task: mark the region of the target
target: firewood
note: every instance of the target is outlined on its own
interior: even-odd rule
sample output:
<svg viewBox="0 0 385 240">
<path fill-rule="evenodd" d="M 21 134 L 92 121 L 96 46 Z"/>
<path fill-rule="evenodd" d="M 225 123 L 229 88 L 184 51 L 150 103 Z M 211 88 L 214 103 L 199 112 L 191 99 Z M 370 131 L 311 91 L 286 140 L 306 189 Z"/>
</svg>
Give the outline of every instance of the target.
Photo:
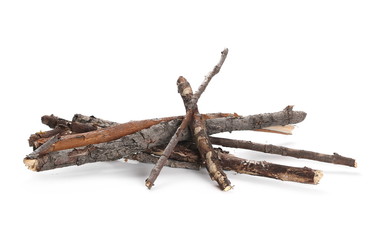
<svg viewBox="0 0 385 240">
<path fill-rule="evenodd" d="M 181 119 L 176 118 L 174 120 L 162 122 L 140 131 L 123 137 L 116 140 L 87 146 L 74 149 L 69 149 L 43 154 L 33 158 L 27 156 L 24 161 L 29 169 L 36 171 L 41 171 L 74 165 L 80 165 L 92 162 L 117 160 L 123 158 L 129 153 L 143 151 L 154 147 L 166 145 L 181 123 Z M 291 117 L 289 124 L 295 124 L 299 123 L 305 119 L 306 113 L 299 111 L 293 111 L 291 108 L 292 113 L 286 114 L 287 108 L 285 110 L 273 113 L 268 113 L 245 116 L 233 116 L 222 118 L 206 119 L 207 134 L 212 135 L 217 133 L 234 131 L 234 128 L 241 130 L 253 130 L 258 128 L 281 125 L 287 123 L 287 116 L 290 115 Z M 182 135 L 181 142 L 192 139 L 190 132 L 186 129 Z M 110 125 L 104 122 L 97 127 L 101 128 L 110 126 Z M 103 121 L 99 118 L 99 122 Z"/>
<path fill-rule="evenodd" d="M 213 77 L 218 74 L 228 54 L 228 48 L 221 52 L 221 57 L 217 65 L 212 69 L 194 94 L 186 78 L 180 77 L 177 82 L 178 90 L 182 98 L 186 111 L 185 116 L 177 116 L 134 121 L 120 124 L 90 116 L 76 114 L 71 121 L 51 115 L 42 116 L 42 122 L 49 126 L 52 130 L 32 134 L 28 141 L 34 151 L 24 158 L 24 164 L 31 170 L 38 172 L 57 168 L 90 163 L 123 159 L 155 164 L 145 184 L 150 190 L 164 166 L 197 170 L 204 166 L 207 170 L 210 177 L 217 182 L 221 190 L 226 191 L 233 188 L 224 171 L 234 171 L 238 173 L 267 177 L 287 181 L 311 184 L 318 184 L 323 175 L 322 171 L 304 167 L 294 167 L 271 163 L 264 161 L 254 161 L 237 157 L 218 148 L 214 148 L 212 144 L 230 147 L 249 149 L 266 153 L 314 160 L 323 162 L 356 167 L 357 163 L 354 159 L 342 156 L 336 153 L 332 155 L 323 154 L 311 151 L 301 150 L 267 144 L 260 144 L 254 142 L 221 138 L 210 136 L 217 133 L 249 130 L 292 135 L 293 125 L 305 120 L 306 113 L 301 111 L 293 111 L 291 104 L 279 112 L 259 114 L 244 116 L 225 113 L 203 114 L 199 112 L 197 102 Z"/>
</svg>

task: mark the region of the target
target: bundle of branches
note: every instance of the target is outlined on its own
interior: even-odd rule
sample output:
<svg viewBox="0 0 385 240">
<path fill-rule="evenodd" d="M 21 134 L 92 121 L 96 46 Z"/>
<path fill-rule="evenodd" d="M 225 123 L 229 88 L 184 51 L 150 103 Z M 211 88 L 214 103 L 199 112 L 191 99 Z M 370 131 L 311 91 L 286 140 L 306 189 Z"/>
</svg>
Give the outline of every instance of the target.
<svg viewBox="0 0 385 240">
<path fill-rule="evenodd" d="M 245 130 L 261 131 L 284 134 L 291 134 L 293 125 L 304 120 L 306 116 L 305 112 L 293 110 L 293 106 L 288 106 L 281 111 L 247 116 L 241 116 L 237 114 L 223 113 L 200 114 L 197 105 L 198 100 L 211 80 L 220 70 L 228 54 L 228 48 L 221 53 L 220 61 L 206 77 L 198 90 L 194 93 L 188 81 L 183 77 L 179 77 L 177 84 L 178 90 L 183 100 L 186 111 L 185 116 L 178 116 L 127 122 L 120 124 L 90 116 L 76 114 L 71 121 L 51 115 L 42 116 L 42 122 L 53 129 L 49 131 L 32 134 L 29 139 L 29 144 L 35 150 L 24 159 L 24 164 L 33 171 L 40 171 L 101 161 L 109 161 L 123 159 L 155 164 L 149 176 L 144 183 L 150 190 L 164 166 L 197 170 L 204 166 L 207 170 L 211 179 L 217 182 L 220 188 L 225 191 L 231 190 L 232 186 L 224 171 L 228 171 L 273 178 L 281 180 L 312 184 L 317 184 L 323 175 L 321 171 L 305 167 L 301 168 L 275 164 L 264 161 L 253 161 L 237 157 L 219 148 L 214 148 L 212 144 L 228 147 L 248 149 L 271 154 L 276 154 L 298 158 L 304 158 L 323 162 L 356 167 L 356 161 L 351 158 L 344 157 L 336 153 L 330 155 L 278 146 L 261 144 L 253 142 L 214 137 L 210 136 L 217 133 Z"/>
</svg>

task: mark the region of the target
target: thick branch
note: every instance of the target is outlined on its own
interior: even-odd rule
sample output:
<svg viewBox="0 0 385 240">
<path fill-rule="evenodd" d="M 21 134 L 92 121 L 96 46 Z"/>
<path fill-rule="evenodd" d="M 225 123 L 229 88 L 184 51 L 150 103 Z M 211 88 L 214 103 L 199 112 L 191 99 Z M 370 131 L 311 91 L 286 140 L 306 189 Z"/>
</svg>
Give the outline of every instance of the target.
<svg viewBox="0 0 385 240">
<path fill-rule="evenodd" d="M 268 144 L 261 144 L 249 141 L 237 140 L 223 138 L 211 137 L 210 139 L 213 144 L 220 145 L 225 147 L 229 147 L 247 149 L 271 154 L 275 154 L 285 156 L 291 156 L 291 157 L 308 159 L 323 162 L 330 163 L 354 167 L 358 166 L 355 160 L 351 158 L 344 157 L 336 153 L 329 155 L 310 151 L 294 149 L 289 148 L 285 147 Z"/>
<path fill-rule="evenodd" d="M 260 129 L 272 126 L 281 126 L 298 123 L 304 120 L 306 116 L 306 112 L 297 111 L 293 111 L 293 106 L 287 106 L 284 110 L 274 113 L 269 113 L 253 115 L 248 116 L 244 117 L 235 117 L 218 119 L 214 121 L 210 120 L 206 120 L 208 134 L 211 134 L 223 132 L 229 132 L 243 130 L 249 130 Z"/>
</svg>

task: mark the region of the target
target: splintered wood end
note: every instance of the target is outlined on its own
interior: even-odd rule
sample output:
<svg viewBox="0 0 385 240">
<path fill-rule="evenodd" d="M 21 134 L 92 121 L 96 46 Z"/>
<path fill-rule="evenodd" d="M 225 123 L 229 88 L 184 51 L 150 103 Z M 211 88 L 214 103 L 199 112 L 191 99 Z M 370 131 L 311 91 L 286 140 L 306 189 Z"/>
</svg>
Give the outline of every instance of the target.
<svg viewBox="0 0 385 240">
<path fill-rule="evenodd" d="M 25 165 L 26 165 L 28 169 L 33 171 L 37 171 L 38 161 L 35 159 L 29 159 L 25 158 L 23 161 Z"/>
<path fill-rule="evenodd" d="M 323 176 L 323 172 L 319 170 L 314 170 L 315 173 L 314 178 L 314 184 L 318 184 L 320 180 Z"/>
</svg>

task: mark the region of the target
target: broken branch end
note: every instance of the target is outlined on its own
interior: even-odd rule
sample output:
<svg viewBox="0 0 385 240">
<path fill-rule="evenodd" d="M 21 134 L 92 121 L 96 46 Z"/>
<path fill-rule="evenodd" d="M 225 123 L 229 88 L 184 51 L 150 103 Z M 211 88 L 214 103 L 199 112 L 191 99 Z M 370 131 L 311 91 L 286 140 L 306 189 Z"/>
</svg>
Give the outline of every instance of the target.
<svg viewBox="0 0 385 240">
<path fill-rule="evenodd" d="M 36 159 L 31 159 L 25 158 L 23 161 L 25 165 L 25 167 L 26 165 L 28 169 L 32 171 L 36 171 L 36 172 L 38 171 L 37 166 L 38 168 L 38 160 Z"/>
</svg>

